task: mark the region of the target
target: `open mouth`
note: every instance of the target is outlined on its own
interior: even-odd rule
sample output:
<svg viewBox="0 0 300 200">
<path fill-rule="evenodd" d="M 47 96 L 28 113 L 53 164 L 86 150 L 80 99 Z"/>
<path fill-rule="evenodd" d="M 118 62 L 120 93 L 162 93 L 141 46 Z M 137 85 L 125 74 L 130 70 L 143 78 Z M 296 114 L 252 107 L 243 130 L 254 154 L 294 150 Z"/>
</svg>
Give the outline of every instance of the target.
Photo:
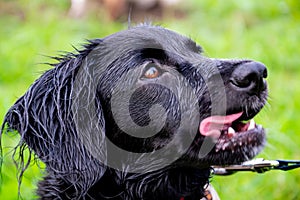
<svg viewBox="0 0 300 200">
<path fill-rule="evenodd" d="M 247 121 L 243 121 L 239 120 L 244 112 L 240 112 L 238 113 L 232 114 L 224 116 L 211 116 L 205 119 L 200 123 L 199 130 L 202 135 L 211 137 L 217 140 L 215 147 L 215 152 L 229 150 L 234 152 L 236 148 L 243 146 L 257 146 L 260 140 L 259 139 L 264 132 L 263 128 L 255 123 L 254 118 Z"/>
</svg>

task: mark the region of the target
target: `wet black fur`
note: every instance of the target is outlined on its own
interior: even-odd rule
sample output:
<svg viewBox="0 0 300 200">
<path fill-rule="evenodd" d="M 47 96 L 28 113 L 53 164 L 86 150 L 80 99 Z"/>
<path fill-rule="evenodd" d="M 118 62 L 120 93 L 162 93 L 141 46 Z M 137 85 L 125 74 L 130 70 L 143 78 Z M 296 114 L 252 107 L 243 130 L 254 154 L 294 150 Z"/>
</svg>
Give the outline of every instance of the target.
<svg viewBox="0 0 300 200">
<path fill-rule="evenodd" d="M 139 68 L 144 61 L 155 60 L 164 65 L 175 66 L 173 70 L 183 75 L 195 90 L 199 105 L 200 120 L 210 115 L 211 105 L 204 79 L 197 71 L 199 68 L 203 69 L 211 63 L 218 67 L 226 85 L 226 79 L 232 72 L 234 66 L 245 61 L 241 60 L 234 61 L 218 60 L 211 60 L 201 55 L 201 48 L 189 39 L 162 28 L 144 25 L 130 29 L 103 39 L 93 40 L 77 53 L 58 58 L 59 63 L 43 74 L 11 108 L 6 115 L 3 125 L 3 130 L 17 130 L 21 137 L 19 145 L 20 157 L 24 159 L 22 152 L 26 148 L 46 164 L 46 175 L 38 185 L 37 193 L 40 199 L 175 199 L 200 199 L 203 193 L 204 187 L 208 182 L 210 177 L 210 164 L 236 163 L 241 162 L 252 157 L 257 153 L 242 149 L 233 156 L 230 151 L 216 156 L 212 151 L 207 157 L 199 159 L 198 156 L 200 145 L 203 140 L 199 133 L 195 133 L 195 138 L 190 148 L 182 153 L 182 157 L 170 165 L 158 170 L 140 174 L 117 170 L 106 166 L 89 153 L 79 138 L 73 119 L 72 104 L 74 97 L 72 93 L 75 79 L 80 67 L 91 52 L 96 51 L 98 57 L 93 57 L 89 62 L 101 67 L 105 65 L 107 72 L 102 75 L 97 87 L 96 101 L 98 106 L 97 111 L 100 123 L 105 129 L 103 134 L 124 148 L 141 153 L 163 148 L 169 137 L 176 137 L 176 133 L 171 128 L 176 126 L 176 120 L 180 120 L 180 116 L 175 115 L 178 110 L 168 92 L 159 99 L 167 109 L 171 118 L 163 136 L 154 138 L 140 145 L 139 141 L 132 140 L 132 144 L 127 144 L 112 117 L 110 106 L 111 91 L 121 74 L 127 73 L 130 68 Z M 253 115 L 259 111 L 265 102 L 255 99 L 243 98 L 238 99 L 227 101 L 229 112 L 233 112 L 237 110 L 247 110 L 249 116 Z M 199 62 L 197 67 L 185 57 L 199 56 Z M 103 57 L 113 51 L 119 51 L 118 56 L 110 60 Z M 147 118 L 136 113 L 137 123 L 147 123 Z M 141 44 L 138 49 L 133 49 L 129 42 Z M 23 160 L 18 165 L 27 167 L 27 161 Z M 233 94 L 226 90 L 230 99 Z M 143 48 L 143 41 L 147 41 Z M 210 74 L 207 79 L 213 78 Z M 151 92 L 151 87 L 146 89 Z M 131 109 L 139 109 L 138 106 Z M 171 52 L 176 52 L 173 56 Z"/>
</svg>

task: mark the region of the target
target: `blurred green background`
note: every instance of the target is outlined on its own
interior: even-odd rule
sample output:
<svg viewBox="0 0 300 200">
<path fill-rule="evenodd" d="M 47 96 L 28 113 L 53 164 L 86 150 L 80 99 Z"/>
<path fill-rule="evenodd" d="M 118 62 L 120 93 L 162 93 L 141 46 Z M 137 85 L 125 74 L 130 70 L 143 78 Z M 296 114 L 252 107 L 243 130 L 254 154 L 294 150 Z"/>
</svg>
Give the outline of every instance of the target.
<svg viewBox="0 0 300 200">
<path fill-rule="evenodd" d="M 197 41 L 204 48 L 206 56 L 225 58 L 251 58 L 265 63 L 270 71 L 268 79 L 270 94 L 269 104 L 256 118 L 256 122 L 264 125 L 268 132 L 268 143 L 264 151 L 258 156 L 267 159 L 300 159 L 300 89 L 299 85 L 300 69 L 300 2 L 296 0 L 269 0 L 259 1 L 237 0 L 218 1 L 204 0 L 185 0 L 180 7 L 183 11 L 182 17 L 176 18 L 167 15 L 159 19 L 154 19 L 154 22 L 163 26 L 181 33 Z M 72 45 L 79 48 L 84 43 L 85 39 L 100 38 L 110 34 L 127 28 L 126 21 L 113 21 L 108 18 L 105 10 L 90 9 L 82 18 L 74 18 L 67 15 L 71 3 L 66 0 L 54 0 L 50 1 L 36 0 L 32 1 L 26 0 L 1 0 L 0 6 L 0 123 L 11 105 L 23 94 L 33 81 L 51 66 L 41 63 L 54 62 L 46 56 L 54 56 L 62 53 L 58 51 L 73 51 Z M 226 177 L 212 177 L 212 183 L 223 200 L 255 199 L 290 200 L 300 199 L 300 169 L 287 172 L 272 171 L 261 174 L 242 172 Z M 4 160 L 0 193 L 0 199 L 17 199 L 18 195 L 17 173 L 9 152 L 16 143 L 16 138 L 4 136 L 2 141 L 4 148 Z M 34 190 L 43 173 L 36 165 L 32 165 L 24 174 L 21 190 L 22 199 L 35 199 Z M 142 19 L 134 22 L 142 22 Z"/>
</svg>

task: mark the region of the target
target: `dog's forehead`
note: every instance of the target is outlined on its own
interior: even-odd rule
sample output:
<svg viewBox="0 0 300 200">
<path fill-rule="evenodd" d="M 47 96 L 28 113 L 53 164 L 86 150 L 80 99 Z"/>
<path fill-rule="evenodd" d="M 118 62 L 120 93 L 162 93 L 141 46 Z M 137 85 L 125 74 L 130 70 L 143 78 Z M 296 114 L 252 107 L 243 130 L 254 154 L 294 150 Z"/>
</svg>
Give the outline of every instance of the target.
<svg viewBox="0 0 300 200">
<path fill-rule="evenodd" d="M 197 45 L 194 41 L 184 36 L 164 28 L 155 26 L 137 26 L 124 31 L 118 32 L 107 37 L 102 40 L 106 43 L 106 47 L 110 46 L 113 50 L 118 49 L 118 51 L 128 51 L 147 48 L 160 49 L 165 51 L 183 55 L 188 55 L 192 53 L 196 53 L 198 54 L 202 52 L 201 47 Z"/>
</svg>

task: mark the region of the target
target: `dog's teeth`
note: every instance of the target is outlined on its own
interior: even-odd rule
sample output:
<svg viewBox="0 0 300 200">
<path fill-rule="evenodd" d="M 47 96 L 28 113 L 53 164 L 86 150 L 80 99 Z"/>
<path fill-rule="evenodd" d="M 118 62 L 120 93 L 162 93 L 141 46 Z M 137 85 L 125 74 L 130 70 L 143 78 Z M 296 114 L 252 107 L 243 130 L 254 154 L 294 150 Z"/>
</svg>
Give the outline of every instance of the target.
<svg viewBox="0 0 300 200">
<path fill-rule="evenodd" d="M 228 130 L 228 135 L 232 136 L 236 133 L 235 130 L 231 127 L 229 127 Z"/>
<path fill-rule="evenodd" d="M 254 119 L 251 119 L 249 123 L 248 130 L 254 129 L 256 125 Z"/>
<path fill-rule="evenodd" d="M 222 147 L 223 152 L 224 151 L 228 145 L 225 145 L 225 143 Z"/>
</svg>

